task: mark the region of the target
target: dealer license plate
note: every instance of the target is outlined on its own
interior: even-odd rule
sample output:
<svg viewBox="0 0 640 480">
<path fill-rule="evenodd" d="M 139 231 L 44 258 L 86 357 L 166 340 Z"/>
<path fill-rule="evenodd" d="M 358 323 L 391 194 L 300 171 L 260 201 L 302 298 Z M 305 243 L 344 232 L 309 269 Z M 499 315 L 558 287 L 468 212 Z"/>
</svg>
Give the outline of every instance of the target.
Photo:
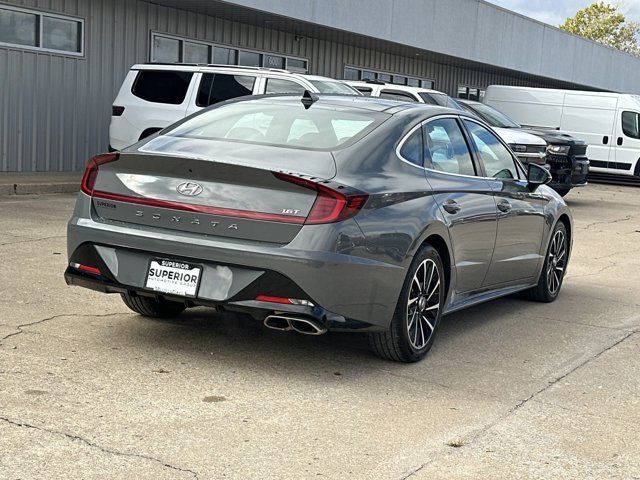
<svg viewBox="0 0 640 480">
<path fill-rule="evenodd" d="M 151 261 L 148 271 L 146 283 L 146 288 L 159 292 L 181 296 L 190 297 L 195 297 L 196 295 L 202 271 L 202 267 L 189 264 L 184 262 L 164 259 L 155 259 Z"/>
</svg>

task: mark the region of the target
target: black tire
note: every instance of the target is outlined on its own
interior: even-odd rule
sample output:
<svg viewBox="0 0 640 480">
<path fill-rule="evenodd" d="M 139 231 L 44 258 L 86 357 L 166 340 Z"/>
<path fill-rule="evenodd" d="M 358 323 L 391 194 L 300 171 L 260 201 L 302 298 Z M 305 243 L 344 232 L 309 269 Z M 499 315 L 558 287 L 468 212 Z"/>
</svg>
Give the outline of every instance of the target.
<svg viewBox="0 0 640 480">
<path fill-rule="evenodd" d="M 409 269 L 388 331 L 370 334 L 369 338 L 372 351 L 381 358 L 406 363 L 416 362 L 424 358 L 432 346 L 440 323 L 442 309 L 446 296 L 446 288 L 443 264 L 437 251 L 432 246 L 426 245 L 416 255 Z M 427 284 L 427 288 L 419 289 L 414 277 L 418 274 L 429 277 L 429 267 L 434 268 L 433 276 L 422 283 Z M 418 333 L 429 333 L 428 340 Z M 413 305 L 415 305 L 415 312 L 411 316 Z M 414 300 L 410 304 L 410 294 Z M 438 307 L 434 309 L 436 298 Z M 427 299 L 430 290 L 432 295 Z M 411 324 L 411 318 L 416 322 Z"/>
<path fill-rule="evenodd" d="M 167 319 L 176 317 L 182 313 L 186 307 L 184 304 L 165 300 L 158 300 L 154 298 L 134 295 L 127 293 L 122 293 L 121 296 L 124 303 L 133 311 L 143 316 L 152 318 Z"/>
<path fill-rule="evenodd" d="M 560 292 L 568 263 L 569 248 L 567 232 L 564 222 L 558 221 L 550 237 L 549 244 L 547 249 L 543 267 L 537 286 L 525 291 L 525 296 L 531 300 L 545 303 L 549 303 L 556 300 Z M 560 235 L 562 238 L 562 247 L 554 243 Z M 553 258 L 558 258 L 555 263 Z M 558 254 L 562 254 L 561 259 Z"/>
<path fill-rule="evenodd" d="M 554 189 L 561 197 L 565 197 L 571 190 L 571 187 L 559 187 Z"/>
</svg>

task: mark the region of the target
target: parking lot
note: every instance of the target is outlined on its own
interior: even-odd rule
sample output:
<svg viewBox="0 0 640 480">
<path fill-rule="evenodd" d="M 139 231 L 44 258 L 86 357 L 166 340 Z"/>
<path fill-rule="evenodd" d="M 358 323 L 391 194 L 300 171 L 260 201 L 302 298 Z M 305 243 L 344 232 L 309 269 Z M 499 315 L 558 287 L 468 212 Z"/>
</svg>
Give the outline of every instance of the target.
<svg viewBox="0 0 640 480">
<path fill-rule="evenodd" d="M 66 261 L 65 224 L 73 208 L 74 196 L 0 197 L 0 478 L 31 478 L 417 478 L 640 478 L 640 332 L 640 188 L 592 184 L 567 196 L 575 218 L 575 238 L 572 262 L 559 300 L 547 306 L 514 298 L 499 300 L 446 317 L 433 350 L 423 362 L 411 366 L 382 361 L 371 355 L 361 336 L 331 334 L 319 338 L 269 331 L 250 318 L 195 308 L 174 321 L 153 321 L 130 313 L 118 298 L 66 286 L 62 277 Z"/>
</svg>

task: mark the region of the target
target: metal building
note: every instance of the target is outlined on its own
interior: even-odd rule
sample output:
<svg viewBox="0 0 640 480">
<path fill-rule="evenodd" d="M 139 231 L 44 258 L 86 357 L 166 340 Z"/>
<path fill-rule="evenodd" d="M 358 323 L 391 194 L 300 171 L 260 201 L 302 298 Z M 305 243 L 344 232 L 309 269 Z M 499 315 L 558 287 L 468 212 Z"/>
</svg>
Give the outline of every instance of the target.
<svg viewBox="0 0 640 480">
<path fill-rule="evenodd" d="M 640 68 L 640 60 L 479 0 L 0 0 L 0 171 L 81 171 L 88 157 L 107 149 L 111 104 L 131 64 L 154 61 L 235 63 L 283 68 L 341 78 L 365 78 L 374 76 L 387 81 L 432 87 L 455 96 L 477 98 L 489 84 L 505 84 L 605 90 L 640 93 L 636 79 Z"/>
</svg>

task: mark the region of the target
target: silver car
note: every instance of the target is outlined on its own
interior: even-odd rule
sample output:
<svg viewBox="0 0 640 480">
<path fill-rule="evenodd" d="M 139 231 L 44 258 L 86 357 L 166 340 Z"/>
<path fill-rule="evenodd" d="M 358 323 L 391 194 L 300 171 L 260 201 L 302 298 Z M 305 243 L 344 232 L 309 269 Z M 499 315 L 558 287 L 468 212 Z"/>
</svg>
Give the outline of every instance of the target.
<svg viewBox="0 0 640 480">
<path fill-rule="evenodd" d="M 552 302 L 558 296 L 570 256 L 573 229 L 571 214 L 562 199 L 544 184 L 550 180 L 547 170 L 532 164 L 527 170 L 489 127 L 476 117 L 442 107 L 360 97 L 318 96 L 305 91 L 305 96 L 254 97 L 213 106 L 119 153 L 98 156 L 89 161 L 68 231 L 69 265 L 65 274 L 66 282 L 107 293 L 120 293 L 129 308 L 148 317 L 174 317 L 192 306 L 214 306 L 250 314 L 272 329 L 319 335 L 331 330 L 367 332 L 374 352 L 391 360 L 411 362 L 421 359 L 431 347 L 443 315 L 491 299 L 521 291 L 537 301 Z"/>
</svg>

